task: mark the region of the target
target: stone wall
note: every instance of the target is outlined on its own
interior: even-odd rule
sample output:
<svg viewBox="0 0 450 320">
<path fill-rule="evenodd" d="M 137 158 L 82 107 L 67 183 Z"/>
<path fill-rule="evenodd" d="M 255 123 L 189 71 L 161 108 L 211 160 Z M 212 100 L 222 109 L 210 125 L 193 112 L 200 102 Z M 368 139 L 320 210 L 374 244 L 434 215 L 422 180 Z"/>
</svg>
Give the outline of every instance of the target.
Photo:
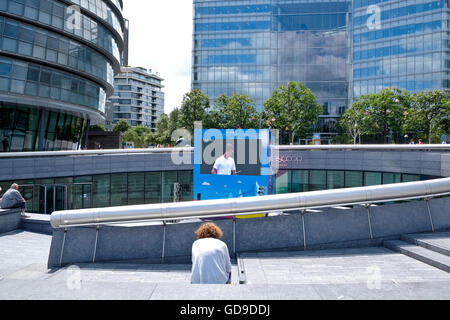
<svg viewBox="0 0 450 320">
<path fill-rule="evenodd" d="M 346 210 L 336 209 L 325 209 L 320 212 L 309 212 L 284 216 L 252 219 L 220 220 L 216 222 L 225 234 L 223 240 L 227 245 L 232 256 L 241 253 L 258 251 L 303 250 L 357 247 L 380 245 L 384 239 L 398 239 L 402 234 L 439 231 L 450 229 L 450 198 L 440 198 L 427 201 L 414 201 L 366 208 L 361 206 Z M 174 263 L 189 263 L 191 258 L 191 248 L 195 238 L 194 232 L 203 222 L 183 222 L 175 224 L 154 223 L 147 225 L 135 226 L 131 225 L 121 226 L 77 227 L 65 230 L 61 229 L 54 230 L 48 265 L 52 267 L 76 263 L 107 262 Z"/>
</svg>

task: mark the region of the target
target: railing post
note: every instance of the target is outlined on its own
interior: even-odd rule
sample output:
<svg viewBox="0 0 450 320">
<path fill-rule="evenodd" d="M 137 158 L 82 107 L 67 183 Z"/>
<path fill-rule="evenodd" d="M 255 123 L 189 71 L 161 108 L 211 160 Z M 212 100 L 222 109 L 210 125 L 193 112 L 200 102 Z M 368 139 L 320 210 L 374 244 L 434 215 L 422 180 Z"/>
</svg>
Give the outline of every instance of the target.
<svg viewBox="0 0 450 320">
<path fill-rule="evenodd" d="M 61 249 L 59 264 L 60 267 L 62 267 L 62 263 L 64 250 L 65 242 L 68 229 L 66 228 L 64 228 L 64 232 L 63 241 Z"/>
<path fill-rule="evenodd" d="M 95 240 L 93 256 L 93 261 L 91 262 L 95 263 L 96 257 L 97 248 L 98 240 L 98 236 L 100 228 L 99 224 L 96 228 L 96 236 Z"/>
<path fill-rule="evenodd" d="M 305 214 L 306 210 L 302 209 L 304 210 L 301 210 L 301 215 L 302 225 L 303 237 L 304 249 L 306 252 L 307 248 L 306 238 L 305 221 Z"/>
<path fill-rule="evenodd" d="M 162 264 L 166 263 L 165 262 L 165 251 L 166 235 L 166 221 L 163 221 L 163 235 L 162 252 Z"/>
<path fill-rule="evenodd" d="M 370 212 L 370 207 L 373 205 L 370 203 L 366 204 L 365 205 L 367 211 L 368 219 L 368 220 L 370 235 L 372 241 L 374 237 L 373 236 L 372 226 Z"/>
<path fill-rule="evenodd" d="M 433 234 L 435 231 L 434 225 L 431 212 L 429 201 L 433 199 L 434 198 L 428 197 L 430 198 L 425 198 L 426 204 L 427 204 L 427 208 L 430 220 L 431 227 L 432 229 Z"/>
<path fill-rule="evenodd" d="M 236 249 L 236 237 L 237 239 L 236 230 L 236 217 L 233 217 L 233 254 L 235 258 L 237 254 Z"/>
</svg>

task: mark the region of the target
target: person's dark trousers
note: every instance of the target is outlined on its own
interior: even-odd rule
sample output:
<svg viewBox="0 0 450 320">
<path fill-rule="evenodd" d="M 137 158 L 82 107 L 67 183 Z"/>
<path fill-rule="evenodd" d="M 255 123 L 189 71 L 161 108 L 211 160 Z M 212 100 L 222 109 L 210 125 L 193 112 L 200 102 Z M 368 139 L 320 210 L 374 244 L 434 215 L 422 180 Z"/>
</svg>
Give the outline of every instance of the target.
<svg viewBox="0 0 450 320">
<path fill-rule="evenodd" d="M 12 209 L 19 208 L 23 210 L 24 211 L 26 211 L 26 202 L 20 202 L 22 203 L 18 203 L 12 207 L 11 207 L 7 209 Z"/>
</svg>

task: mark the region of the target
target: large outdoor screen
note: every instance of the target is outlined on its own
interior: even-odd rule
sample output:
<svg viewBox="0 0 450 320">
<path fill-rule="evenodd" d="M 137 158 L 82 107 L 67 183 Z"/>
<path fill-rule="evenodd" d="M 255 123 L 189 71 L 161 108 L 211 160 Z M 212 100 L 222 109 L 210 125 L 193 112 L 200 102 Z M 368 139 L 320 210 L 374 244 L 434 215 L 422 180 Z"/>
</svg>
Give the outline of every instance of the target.
<svg viewBox="0 0 450 320">
<path fill-rule="evenodd" d="M 270 150 L 271 136 L 269 130 L 246 130 L 239 129 L 235 130 L 195 130 L 194 179 L 194 200 L 203 200 L 246 197 L 270 194 L 271 190 Z"/>
</svg>

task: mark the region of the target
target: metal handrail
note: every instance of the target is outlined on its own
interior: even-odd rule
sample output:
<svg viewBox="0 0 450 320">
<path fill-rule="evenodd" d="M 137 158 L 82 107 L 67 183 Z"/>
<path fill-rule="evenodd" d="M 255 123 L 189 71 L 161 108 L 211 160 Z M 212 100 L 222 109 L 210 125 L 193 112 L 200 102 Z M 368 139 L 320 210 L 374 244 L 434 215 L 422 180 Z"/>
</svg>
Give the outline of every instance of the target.
<svg viewBox="0 0 450 320">
<path fill-rule="evenodd" d="M 261 213 L 279 211 L 301 210 L 313 208 L 324 208 L 348 205 L 367 204 L 425 198 L 450 194 L 450 178 L 423 181 L 355 188 L 328 190 L 311 192 L 243 198 L 199 201 L 118 207 L 53 212 L 50 220 L 53 228 L 65 228 L 79 226 L 97 225 L 151 221 L 162 221 L 245 215 L 252 213 Z"/>
<path fill-rule="evenodd" d="M 111 155 L 114 154 L 145 154 L 160 153 L 183 152 L 194 152 L 194 147 L 184 147 L 182 148 L 157 148 L 135 149 L 122 149 L 100 150 L 84 150 L 62 151 L 30 152 L 22 152 L 0 153 L 0 159 L 5 158 L 19 158 L 42 157 L 69 156 Z M 432 145 L 395 145 L 390 145 L 307 145 L 273 146 L 274 150 L 285 151 L 298 151 L 321 150 L 342 150 L 391 151 L 450 151 L 450 145 L 430 144 Z"/>
</svg>

